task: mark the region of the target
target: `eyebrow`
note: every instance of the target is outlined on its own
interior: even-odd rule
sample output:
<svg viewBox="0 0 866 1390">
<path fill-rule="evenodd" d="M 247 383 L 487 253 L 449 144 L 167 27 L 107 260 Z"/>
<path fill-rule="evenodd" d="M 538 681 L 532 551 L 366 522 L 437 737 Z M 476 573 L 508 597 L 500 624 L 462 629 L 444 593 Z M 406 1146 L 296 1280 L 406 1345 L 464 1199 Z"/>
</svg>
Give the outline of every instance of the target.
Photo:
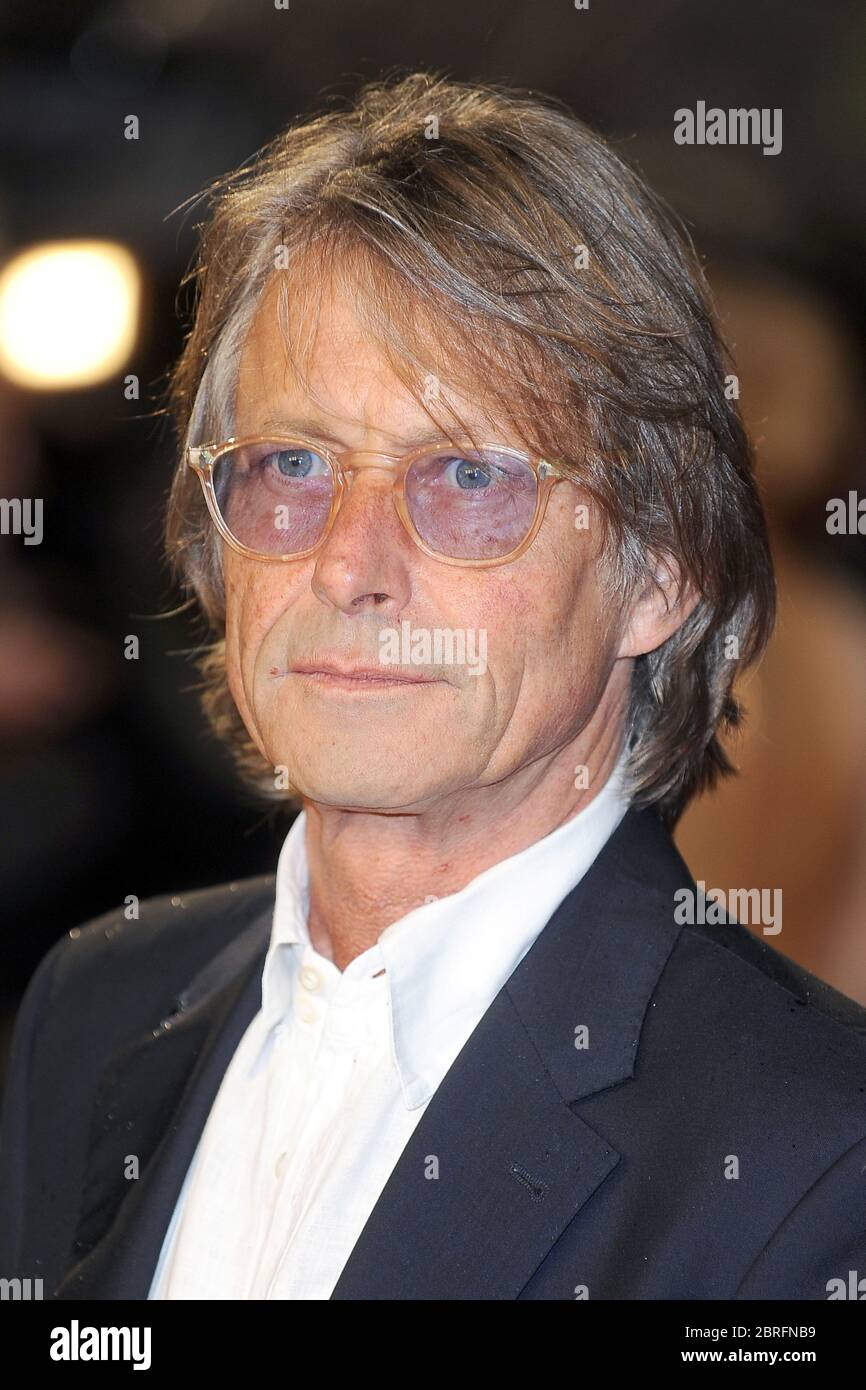
<svg viewBox="0 0 866 1390">
<path fill-rule="evenodd" d="M 292 418 L 269 416 L 254 433 L 265 434 L 272 430 L 289 436 L 296 435 L 331 445 L 338 449 L 345 449 L 349 447 L 335 435 L 330 433 L 320 420 L 312 418 Z M 455 437 L 450 436 L 439 429 L 429 429 L 394 443 L 395 450 L 405 452 L 430 445 L 449 444 L 457 442 Z M 485 435 L 485 430 L 476 430 L 476 434 Z"/>
</svg>

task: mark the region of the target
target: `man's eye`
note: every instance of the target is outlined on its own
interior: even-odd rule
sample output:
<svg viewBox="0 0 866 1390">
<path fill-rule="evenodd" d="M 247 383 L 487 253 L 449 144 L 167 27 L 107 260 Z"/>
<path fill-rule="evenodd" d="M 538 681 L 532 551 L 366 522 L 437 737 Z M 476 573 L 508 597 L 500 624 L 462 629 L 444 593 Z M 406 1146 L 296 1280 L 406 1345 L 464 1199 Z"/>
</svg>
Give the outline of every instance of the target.
<svg viewBox="0 0 866 1390">
<path fill-rule="evenodd" d="M 446 480 L 464 490 L 480 490 L 488 487 L 493 480 L 493 471 L 490 465 L 480 461 L 457 457 L 446 461 L 444 472 Z"/>
<path fill-rule="evenodd" d="M 327 471 L 327 466 L 321 458 L 310 450 L 298 449 L 288 449 L 270 452 L 261 459 L 261 465 L 266 471 L 283 478 L 297 478 L 301 479 L 313 476 L 320 476 Z"/>
</svg>

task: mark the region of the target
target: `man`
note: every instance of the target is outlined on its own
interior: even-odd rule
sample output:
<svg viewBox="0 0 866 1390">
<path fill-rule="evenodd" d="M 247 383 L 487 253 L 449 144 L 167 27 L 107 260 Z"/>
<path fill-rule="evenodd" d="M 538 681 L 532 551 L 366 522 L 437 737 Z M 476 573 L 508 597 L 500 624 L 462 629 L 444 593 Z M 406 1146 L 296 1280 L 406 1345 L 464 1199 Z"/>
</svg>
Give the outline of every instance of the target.
<svg viewBox="0 0 866 1390">
<path fill-rule="evenodd" d="M 174 382 L 183 451 L 170 503 L 169 549 L 215 630 L 203 663 L 206 711 L 251 780 L 272 798 L 301 805 L 273 876 L 142 904 L 138 919 L 112 912 L 55 946 L 34 976 L 17 1025 L 3 1127 L 3 1274 L 37 1277 L 59 1299 L 454 1299 L 823 1298 L 865 1262 L 862 1171 L 866 1158 L 866 1014 L 740 926 L 709 914 L 668 834 L 689 798 L 727 767 L 717 735 L 739 715 L 729 693 L 735 671 L 760 655 L 772 624 L 773 586 L 763 520 L 699 268 L 647 192 L 609 149 L 560 107 L 529 95 L 417 76 L 364 90 L 355 107 L 291 129 L 217 192 L 201 255 L 196 319 Z"/>
</svg>

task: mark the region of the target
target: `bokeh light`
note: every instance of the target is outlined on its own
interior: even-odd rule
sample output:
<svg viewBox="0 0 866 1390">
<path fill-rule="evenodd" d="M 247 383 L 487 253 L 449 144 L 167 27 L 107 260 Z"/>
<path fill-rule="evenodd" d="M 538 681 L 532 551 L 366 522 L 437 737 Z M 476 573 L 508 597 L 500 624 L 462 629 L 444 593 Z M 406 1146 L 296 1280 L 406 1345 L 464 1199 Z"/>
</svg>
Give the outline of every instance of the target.
<svg viewBox="0 0 866 1390">
<path fill-rule="evenodd" d="M 128 359 L 136 339 L 141 295 L 141 276 L 133 255 L 120 244 L 107 241 L 69 241 L 40 243 L 15 255 L 0 272 L 0 371 L 17 385 L 36 390 L 62 390 L 95 385 L 113 375 Z"/>
</svg>

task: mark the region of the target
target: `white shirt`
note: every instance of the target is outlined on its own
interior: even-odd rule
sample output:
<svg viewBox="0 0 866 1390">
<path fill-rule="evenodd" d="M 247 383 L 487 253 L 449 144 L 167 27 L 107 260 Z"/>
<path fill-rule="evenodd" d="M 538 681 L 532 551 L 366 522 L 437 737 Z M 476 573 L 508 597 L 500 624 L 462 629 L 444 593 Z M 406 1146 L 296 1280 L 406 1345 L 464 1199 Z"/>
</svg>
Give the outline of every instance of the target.
<svg viewBox="0 0 866 1390">
<path fill-rule="evenodd" d="M 150 1290 L 150 1299 L 328 1299 L 398 1159 L 436 1089 L 491 1003 L 567 893 L 580 881 L 628 808 L 622 789 L 623 756 L 605 786 L 580 813 L 536 843 L 479 874 L 459 892 L 426 902 L 383 930 L 377 942 L 340 970 L 311 946 L 307 928 L 308 886 L 304 812 L 295 818 L 278 860 L 272 933 L 262 975 L 262 1003 L 226 1070 L 169 1224 Z"/>
</svg>

